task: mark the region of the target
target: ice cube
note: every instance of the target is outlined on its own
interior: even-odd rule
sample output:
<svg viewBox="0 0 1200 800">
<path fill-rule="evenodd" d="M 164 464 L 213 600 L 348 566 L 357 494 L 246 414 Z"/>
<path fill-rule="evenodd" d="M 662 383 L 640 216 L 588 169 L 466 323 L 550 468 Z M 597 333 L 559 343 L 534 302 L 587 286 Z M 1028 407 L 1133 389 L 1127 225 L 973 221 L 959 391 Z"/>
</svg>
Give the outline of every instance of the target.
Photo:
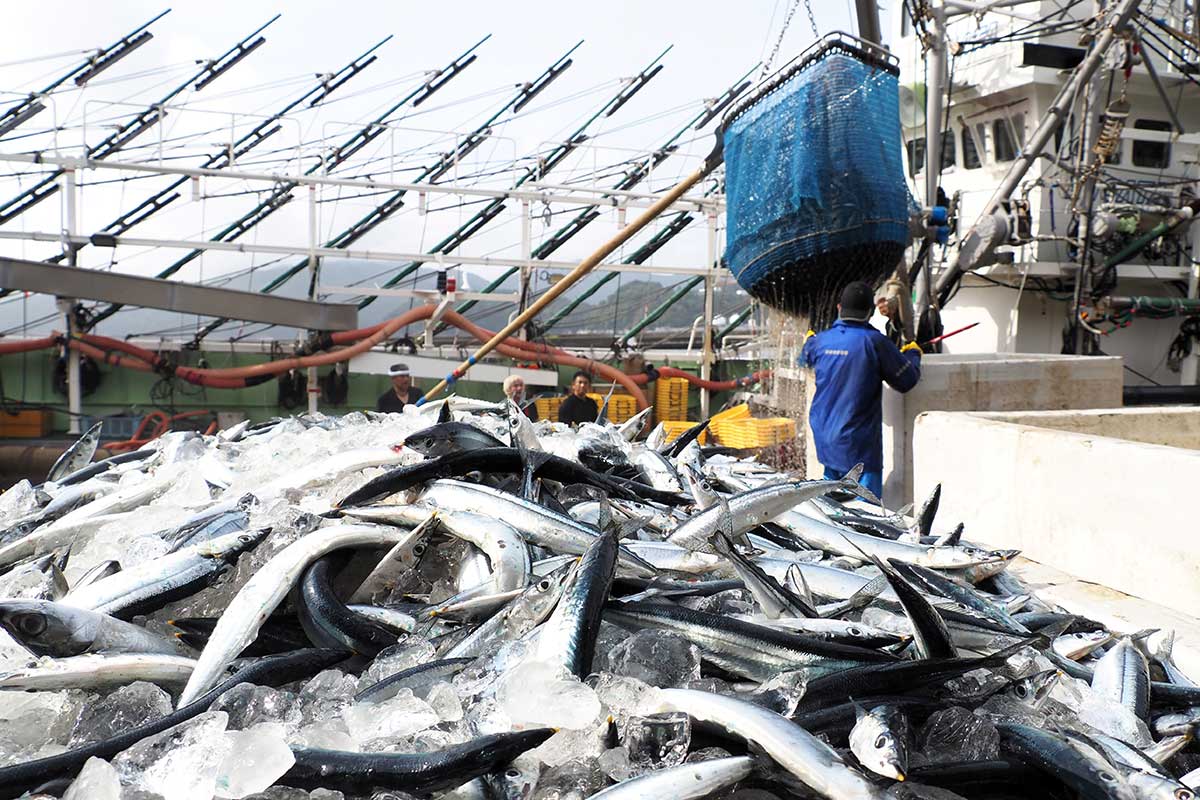
<svg viewBox="0 0 1200 800">
<path fill-rule="evenodd" d="M 381 703 L 357 703 L 350 706 L 341 713 L 351 736 L 361 744 L 380 738 L 393 739 L 408 736 L 438 723 L 439 716 L 428 703 L 414 696 L 410 689 L 402 689 L 393 697 Z"/>
<path fill-rule="evenodd" d="M 323 671 L 308 681 L 301 690 L 298 697 L 300 705 L 302 724 L 319 723 L 338 718 L 342 711 L 351 705 L 357 689 L 357 680 L 353 677 L 335 669 Z"/>
<path fill-rule="evenodd" d="M 691 739 L 690 718 L 685 712 L 669 712 L 640 717 L 632 717 L 625 723 L 620 740 L 628 753 L 630 765 L 635 774 L 643 774 L 659 769 L 676 766 L 684 762 Z"/>
<path fill-rule="evenodd" d="M 545 765 L 555 767 L 578 760 L 597 761 L 610 744 L 615 744 L 615 736 L 606 719 L 598 720 L 583 728 L 560 730 L 531 752 Z"/>
<path fill-rule="evenodd" d="M 463 719 L 463 707 L 457 691 L 450 683 L 438 682 L 429 688 L 424 700 L 433 708 L 443 722 L 454 722 Z"/>
<path fill-rule="evenodd" d="M 107 696 L 87 705 L 81 714 L 71 735 L 70 742 L 72 747 L 104 740 L 135 727 L 165 716 L 173 711 L 173 704 L 167 692 L 155 685 L 144 681 L 138 681 L 119 688 Z"/>
<path fill-rule="evenodd" d="M 695 645 L 678 635 L 658 630 L 648 629 L 636 633 L 605 654 L 605 670 L 616 674 L 634 678 L 659 688 L 676 688 L 700 677 L 700 653 Z"/>
<path fill-rule="evenodd" d="M 116 771 L 108 762 L 96 757 L 88 759 L 64 795 L 62 800 L 121 800 L 121 787 Z"/>
<path fill-rule="evenodd" d="M 244 730 L 262 722 L 277 722 L 294 726 L 299 724 L 300 714 L 297 696 L 289 692 L 242 682 L 222 694 L 212 706 L 210 710 L 223 710 L 229 715 L 228 728 L 232 730 Z"/>
<path fill-rule="evenodd" d="M 228 752 L 218 770 L 215 784 L 217 797 L 240 799 L 268 788 L 295 763 L 295 758 L 285 739 L 285 728 L 277 723 L 262 723 L 246 730 L 227 730 L 224 735 L 229 747 Z"/>
<path fill-rule="evenodd" d="M 338 719 L 324 724 L 314 724 L 302 727 L 289 738 L 289 743 L 300 747 L 312 749 L 323 749 L 347 751 L 359 751 L 358 743 L 349 735 L 342 720 Z"/>
<path fill-rule="evenodd" d="M 161 733 L 144 739 L 116 756 L 112 762 L 123 784 L 159 794 L 166 800 L 193 800 L 212 797 L 218 772 L 229 750 L 229 742 L 224 735 L 228 716 L 222 711 L 210 711 Z"/>
<path fill-rule="evenodd" d="M 596 759 L 571 761 L 558 766 L 545 768 L 540 776 L 533 794 L 531 800 L 582 800 L 594 794 L 606 785 L 606 778 Z"/>
<path fill-rule="evenodd" d="M 918 742 L 918 749 L 927 763 L 946 763 L 960 761 L 978 761 L 998 758 L 999 751 L 999 733 L 990 721 L 962 707 L 952 706 L 931 715 L 921 730 Z"/>
<path fill-rule="evenodd" d="M 88 698 L 82 691 L 44 692 L 0 692 L 0 732 L 0 763 L 12 763 L 29 759 L 34 753 L 47 745 L 67 743 Z"/>
<path fill-rule="evenodd" d="M 37 495 L 28 479 L 22 479 L 11 487 L 0 494 L 0 521 L 6 525 L 17 519 L 30 513 L 37 508 Z"/>
<path fill-rule="evenodd" d="M 520 664 L 502 674 L 497 699 L 502 709 L 514 723 L 569 728 L 583 728 L 596 719 L 601 711 L 601 704 L 594 690 L 581 682 L 559 665 L 530 660 Z"/>
<path fill-rule="evenodd" d="M 660 706 L 660 695 L 658 689 L 634 678 L 620 676 L 609 673 L 601 673 L 590 679 L 600 701 L 621 726 L 629 716 L 652 713 Z"/>
<path fill-rule="evenodd" d="M 598 762 L 602 771 L 614 782 L 621 782 L 633 777 L 633 773 L 628 752 L 625 747 L 619 746 L 602 752 Z"/>
</svg>

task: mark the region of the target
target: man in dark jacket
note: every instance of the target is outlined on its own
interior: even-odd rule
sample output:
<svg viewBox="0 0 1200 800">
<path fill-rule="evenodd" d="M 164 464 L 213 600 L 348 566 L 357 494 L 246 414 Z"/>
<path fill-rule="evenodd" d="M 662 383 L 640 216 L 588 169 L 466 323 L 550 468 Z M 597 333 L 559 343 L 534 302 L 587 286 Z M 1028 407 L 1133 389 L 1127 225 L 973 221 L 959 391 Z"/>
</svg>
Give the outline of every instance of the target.
<svg viewBox="0 0 1200 800">
<path fill-rule="evenodd" d="M 913 388 L 920 379 L 921 350 L 916 343 L 908 343 L 901 349 L 868 323 L 875 305 L 871 288 L 863 282 L 854 282 L 845 288 L 838 306 L 839 318 L 831 328 L 806 340 L 799 363 L 814 370 L 816 390 L 810 409 L 809 426 L 826 479 L 838 479 L 858 463 L 865 465 L 861 483 L 878 496 L 882 494 L 882 381 L 903 394 Z"/>
<path fill-rule="evenodd" d="M 570 392 L 560 405 L 558 411 L 558 422 L 570 424 L 578 424 L 584 422 L 596 422 L 599 412 L 598 406 L 594 400 L 586 396 L 591 390 L 591 379 L 587 372 L 580 371 L 574 374 Z"/>
<path fill-rule="evenodd" d="M 415 404 L 422 398 L 424 393 L 412 385 L 412 378 L 408 365 L 401 363 L 397 363 L 390 366 L 388 372 L 393 387 L 378 398 L 376 411 L 383 412 L 401 413 L 405 405 Z"/>
</svg>

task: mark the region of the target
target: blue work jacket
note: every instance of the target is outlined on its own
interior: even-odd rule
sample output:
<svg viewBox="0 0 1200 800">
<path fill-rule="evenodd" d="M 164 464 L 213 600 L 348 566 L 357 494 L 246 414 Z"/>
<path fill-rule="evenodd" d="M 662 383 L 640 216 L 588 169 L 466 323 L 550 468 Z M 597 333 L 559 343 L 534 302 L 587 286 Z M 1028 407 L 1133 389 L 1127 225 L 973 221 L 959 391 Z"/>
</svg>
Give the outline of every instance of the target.
<svg viewBox="0 0 1200 800">
<path fill-rule="evenodd" d="M 920 379 L 920 352 L 914 349 L 903 353 L 889 339 L 865 322 L 838 320 L 831 328 L 808 338 L 798 363 L 815 371 L 815 393 L 809 415 L 810 428 L 821 464 L 838 472 L 844 472 L 861 462 L 867 472 L 882 471 L 882 380 L 903 394 L 913 388 Z"/>
</svg>

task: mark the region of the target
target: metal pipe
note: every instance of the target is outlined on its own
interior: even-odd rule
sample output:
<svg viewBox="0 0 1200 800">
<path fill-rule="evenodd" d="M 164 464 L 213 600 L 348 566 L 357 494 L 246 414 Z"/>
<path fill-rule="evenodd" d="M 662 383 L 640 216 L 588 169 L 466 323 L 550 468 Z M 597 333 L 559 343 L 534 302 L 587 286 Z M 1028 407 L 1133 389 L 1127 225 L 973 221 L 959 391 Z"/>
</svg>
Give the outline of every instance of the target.
<svg viewBox="0 0 1200 800">
<path fill-rule="evenodd" d="M 1188 292 L 1187 297 L 1194 300 L 1200 297 L 1200 224 L 1191 224 L 1191 249 L 1190 253 L 1191 265 L 1189 273 Z M 1181 367 L 1181 384 L 1190 385 L 1200 384 L 1200 342 L 1193 341 L 1190 354 L 1185 358 Z"/>
<path fill-rule="evenodd" d="M 882 37 L 877 0 L 855 0 L 856 13 L 858 24 L 858 32 L 859 38 L 878 45 L 882 44 Z"/>
<path fill-rule="evenodd" d="M 980 224 L 979 220 L 990 217 L 1003 202 L 1009 198 L 1055 132 L 1060 127 L 1077 95 L 1090 81 L 1116 37 L 1127 25 L 1140 6 L 1142 0 L 1118 0 L 1102 29 L 1097 35 L 1092 49 L 1076 69 L 1069 81 L 1063 86 L 1048 112 L 1030 138 L 1027 146 L 1012 165 L 983 209 L 972 230 Z M 949 291 L 960 274 L 974 268 L 976 264 L 966 263 L 961 250 L 959 258 L 938 276 L 936 286 L 939 302 L 944 304 L 948 298 Z M 918 318 L 924 310 L 920 308 Z"/>
<path fill-rule="evenodd" d="M 703 334 L 703 353 L 700 366 L 701 380 L 710 381 L 713 358 L 713 337 L 712 322 L 714 314 L 715 273 L 717 264 L 718 232 L 716 215 L 710 212 L 707 216 L 708 228 L 708 261 L 709 271 L 703 278 L 704 285 Z M 702 385 L 700 399 L 700 417 L 706 420 L 709 416 L 711 391 Z"/>
<path fill-rule="evenodd" d="M 928 41 L 929 51 L 926 56 L 927 72 L 925 123 L 926 135 L 925 166 L 925 205 L 931 207 L 935 206 L 942 162 L 942 107 L 947 65 L 946 61 L 946 10 L 941 0 L 931 0 L 927 5 L 932 24 Z M 933 306 L 932 255 L 928 255 L 920 264 L 914 288 L 920 304 L 925 309 Z"/>
<path fill-rule="evenodd" d="M 584 260 L 573 270 L 561 279 L 524 311 L 498 332 L 457 368 L 428 392 L 419 404 L 434 399 L 449 385 L 465 375 L 471 366 L 486 356 L 506 339 L 518 331 L 553 301 L 578 281 L 593 270 L 602 260 L 674 203 L 722 162 L 722 155 L 719 146 L 708 157 L 703 165 L 681 181 L 654 205 L 645 211 Z"/>
<path fill-rule="evenodd" d="M 67 379 L 69 419 L 67 431 L 76 436 L 82 432 L 81 424 L 82 406 L 81 363 L 79 351 L 68 348 L 67 357 Z M 68 236 L 75 236 L 77 225 L 77 204 L 76 173 L 72 168 L 64 171 L 63 180 L 65 211 L 65 229 Z M 67 318 L 67 327 L 69 336 L 78 332 L 74 310 L 75 298 L 59 298 L 60 307 L 65 307 Z M 77 245 L 67 243 L 68 266 L 77 268 Z"/>
</svg>

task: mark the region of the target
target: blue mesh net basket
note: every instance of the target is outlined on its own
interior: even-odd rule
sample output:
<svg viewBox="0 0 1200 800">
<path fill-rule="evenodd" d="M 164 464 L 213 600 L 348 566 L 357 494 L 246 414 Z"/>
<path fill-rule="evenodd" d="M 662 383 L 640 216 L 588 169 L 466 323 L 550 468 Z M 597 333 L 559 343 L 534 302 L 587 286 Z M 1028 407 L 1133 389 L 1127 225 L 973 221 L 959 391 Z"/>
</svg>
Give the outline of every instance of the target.
<svg viewBox="0 0 1200 800">
<path fill-rule="evenodd" d="M 839 289 L 855 279 L 878 283 L 897 266 L 908 242 L 909 216 L 915 206 L 905 182 L 898 105 L 898 69 L 890 56 L 857 46 L 852 38 L 834 34 L 782 70 L 756 93 L 753 101 L 733 110 L 724 123 L 723 141 L 726 166 L 727 234 L 725 261 L 740 285 L 758 300 L 789 313 L 808 317 L 818 328 L 835 318 Z"/>
</svg>

